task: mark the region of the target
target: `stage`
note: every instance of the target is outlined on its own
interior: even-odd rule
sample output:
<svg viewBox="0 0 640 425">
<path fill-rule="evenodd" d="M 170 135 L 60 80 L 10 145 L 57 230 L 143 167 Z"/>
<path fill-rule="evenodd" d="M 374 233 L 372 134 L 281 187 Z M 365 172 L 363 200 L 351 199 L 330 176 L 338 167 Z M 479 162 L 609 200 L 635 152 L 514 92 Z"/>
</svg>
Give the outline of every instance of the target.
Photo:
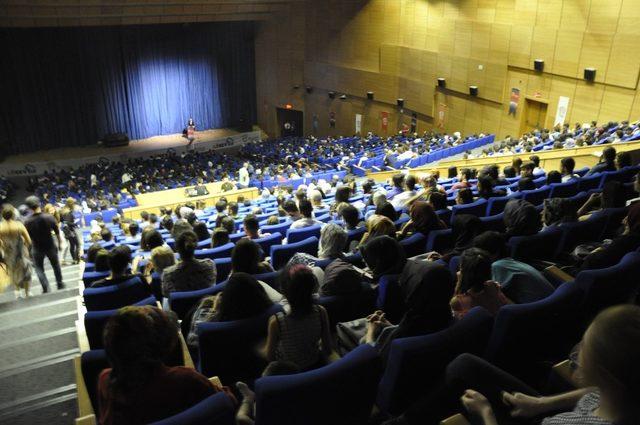
<svg viewBox="0 0 640 425">
<path fill-rule="evenodd" d="M 112 161 L 126 161 L 131 158 L 144 157 L 167 152 L 167 150 L 172 149 L 179 153 L 188 150 L 205 151 L 211 149 L 227 149 L 241 146 L 247 143 L 254 143 L 260 141 L 260 131 L 241 133 L 231 129 L 212 129 L 210 130 L 196 132 L 196 139 L 190 146 L 181 133 L 177 134 L 157 136 L 138 140 L 132 140 L 128 146 L 124 146 L 109 148 L 97 145 L 91 145 L 79 147 L 51 149 L 27 154 L 9 156 L 4 162 L 0 163 L 0 175 L 8 177 L 39 175 L 45 171 L 57 168 L 74 167 L 84 164 L 107 160 Z"/>
</svg>

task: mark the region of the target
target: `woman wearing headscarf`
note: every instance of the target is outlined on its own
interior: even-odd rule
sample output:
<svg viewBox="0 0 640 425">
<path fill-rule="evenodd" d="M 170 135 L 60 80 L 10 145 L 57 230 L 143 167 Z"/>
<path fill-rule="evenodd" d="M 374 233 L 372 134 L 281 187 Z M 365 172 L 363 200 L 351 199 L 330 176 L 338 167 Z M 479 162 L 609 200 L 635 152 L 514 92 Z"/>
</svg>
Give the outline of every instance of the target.
<svg viewBox="0 0 640 425">
<path fill-rule="evenodd" d="M 386 201 L 378 204 L 375 210 L 375 214 L 384 216 L 388 218 L 392 221 L 397 220 L 399 215 L 398 213 L 390 202 Z"/>
<path fill-rule="evenodd" d="M 365 245 L 360 248 L 360 251 L 364 260 L 371 272 L 374 281 L 378 280 L 381 275 L 399 274 L 403 269 L 407 260 L 403 249 L 398 241 L 388 236 L 378 236 L 368 241 Z"/>
<path fill-rule="evenodd" d="M 385 235 L 394 238 L 396 237 L 396 230 L 395 225 L 388 217 L 376 214 L 372 214 L 366 221 L 366 231 L 359 242 L 353 240 L 350 251 L 354 251 L 359 247 L 367 243 L 367 241 L 376 237 Z"/>
<path fill-rule="evenodd" d="M 530 203 L 521 199 L 512 199 L 506 205 L 504 211 L 504 220 L 507 236 L 525 236 L 537 234 L 541 227 L 540 215 L 535 207 Z"/>
<path fill-rule="evenodd" d="M 376 346 L 385 358 L 394 339 L 429 334 L 445 329 L 453 322 L 449 306 L 449 301 L 454 291 L 454 284 L 451 274 L 448 269 L 441 265 L 430 262 L 410 260 L 406 263 L 399 280 L 401 294 L 404 304 L 404 313 L 398 325 L 392 325 L 386 318 L 384 312 L 378 311 L 367 317 L 367 331 L 363 342 Z"/>
<path fill-rule="evenodd" d="M 590 254 L 586 256 L 581 266 L 581 270 L 599 269 L 613 266 L 619 262 L 626 253 L 636 250 L 640 245 L 640 203 L 636 203 L 631 206 L 627 215 L 623 222 L 625 229 L 622 235 L 614 239 L 609 245 L 595 250 Z"/>
<path fill-rule="evenodd" d="M 482 232 L 482 223 L 477 216 L 469 214 L 460 214 L 453 217 L 452 228 L 453 237 L 455 242 L 453 250 L 441 257 L 442 260 L 448 262 L 452 257 L 460 255 L 466 249 L 472 246 L 472 243 L 475 237 Z"/>
<path fill-rule="evenodd" d="M 401 230 L 399 236 L 401 239 L 414 233 L 419 232 L 426 236 L 433 230 L 446 229 L 446 224 L 440 220 L 431 204 L 423 201 L 417 201 L 412 204 L 409 211 L 410 219 Z"/>
</svg>

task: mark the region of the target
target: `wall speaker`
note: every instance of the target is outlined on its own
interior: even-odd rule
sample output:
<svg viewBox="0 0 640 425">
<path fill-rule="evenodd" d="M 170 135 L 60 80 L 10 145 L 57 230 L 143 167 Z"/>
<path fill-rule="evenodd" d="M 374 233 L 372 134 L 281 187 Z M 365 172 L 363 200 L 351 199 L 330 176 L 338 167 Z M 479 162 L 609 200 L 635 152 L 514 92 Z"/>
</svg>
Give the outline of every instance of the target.
<svg viewBox="0 0 640 425">
<path fill-rule="evenodd" d="M 474 85 L 470 85 L 472 86 L 469 86 L 469 94 L 472 96 L 477 96 L 478 94 L 478 87 Z"/>
<path fill-rule="evenodd" d="M 534 62 L 534 69 L 539 72 L 542 72 L 544 69 L 544 60 L 540 59 L 535 59 Z"/>
<path fill-rule="evenodd" d="M 298 85 L 294 85 L 293 88 L 295 90 L 299 89 L 301 87 Z"/>
<path fill-rule="evenodd" d="M 370 100 L 374 100 L 374 92 L 370 91 L 368 92 L 367 93 L 367 99 Z"/>
<path fill-rule="evenodd" d="M 310 94 L 312 93 L 313 89 L 311 86 L 306 86 L 305 88 L 307 93 Z"/>
<path fill-rule="evenodd" d="M 329 94 L 328 95 L 330 99 L 334 99 L 335 97 L 335 92 L 331 91 L 327 93 Z"/>
<path fill-rule="evenodd" d="M 596 69 L 594 68 L 585 68 L 584 71 L 584 79 L 588 81 L 593 82 L 595 79 L 596 73 Z"/>
<path fill-rule="evenodd" d="M 402 98 L 398 98 L 397 101 L 397 106 L 401 108 L 405 107 L 404 106 L 404 99 Z"/>
<path fill-rule="evenodd" d="M 446 86 L 446 79 L 441 77 L 436 79 L 438 80 L 437 81 L 438 87 L 443 88 L 447 87 Z"/>
<path fill-rule="evenodd" d="M 343 101 L 347 99 L 347 95 L 346 94 L 342 94 L 340 97 L 340 100 L 344 100 Z"/>
</svg>

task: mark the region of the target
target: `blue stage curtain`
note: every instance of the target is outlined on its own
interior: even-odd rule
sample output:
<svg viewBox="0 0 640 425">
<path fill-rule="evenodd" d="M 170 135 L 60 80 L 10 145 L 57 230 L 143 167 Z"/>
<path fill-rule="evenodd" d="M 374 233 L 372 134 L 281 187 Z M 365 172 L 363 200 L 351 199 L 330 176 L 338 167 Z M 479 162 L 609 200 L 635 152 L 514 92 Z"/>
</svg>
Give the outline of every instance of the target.
<svg viewBox="0 0 640 425">
<path fill-rule="evenodd" d="M 58 147 L 91 145 L 108 133 L 125 132 L 133 139 L 181 132 L 190 116 L 194 118 L 199 130 L 255 123 L 256 118 L 254 25 L 251 21 L 200 24 L 108 27 L 7 29 L 0 30 L 0 48 L 4 57 L 0 65 L 0 94 L 3 98 L 0 121 L 0 143 L 7 153 L 21 153 Z"/>
</svg>

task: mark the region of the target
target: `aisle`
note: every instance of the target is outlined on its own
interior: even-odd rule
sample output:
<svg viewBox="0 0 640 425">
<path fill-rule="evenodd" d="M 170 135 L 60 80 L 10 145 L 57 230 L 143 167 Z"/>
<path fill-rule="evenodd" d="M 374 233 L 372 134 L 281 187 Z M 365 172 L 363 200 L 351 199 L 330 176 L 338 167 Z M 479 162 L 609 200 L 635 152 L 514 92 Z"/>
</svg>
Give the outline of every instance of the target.
<svg viewBox="0 0 640 425">
<path fill-rule="evenodd" d="M 77 415 L 76 390 L 73 363 L 73 358 L 80 353 L 75 323 L 78 319 L 78 284 L 80 280 L 81 265 L 63 266 L 63 276 L 66 286 L 65 290 L 43 294 L 34 272 L 32 286 L 33 298 L 15 300 L 13 289 L 0 294 L 0 422 L 15 425 L 42 425 L 72 424 Z M 52 269 L 47 264 L 46 272 L 51 284 L 55 289 L 55 280 Z"/>
</svg>

